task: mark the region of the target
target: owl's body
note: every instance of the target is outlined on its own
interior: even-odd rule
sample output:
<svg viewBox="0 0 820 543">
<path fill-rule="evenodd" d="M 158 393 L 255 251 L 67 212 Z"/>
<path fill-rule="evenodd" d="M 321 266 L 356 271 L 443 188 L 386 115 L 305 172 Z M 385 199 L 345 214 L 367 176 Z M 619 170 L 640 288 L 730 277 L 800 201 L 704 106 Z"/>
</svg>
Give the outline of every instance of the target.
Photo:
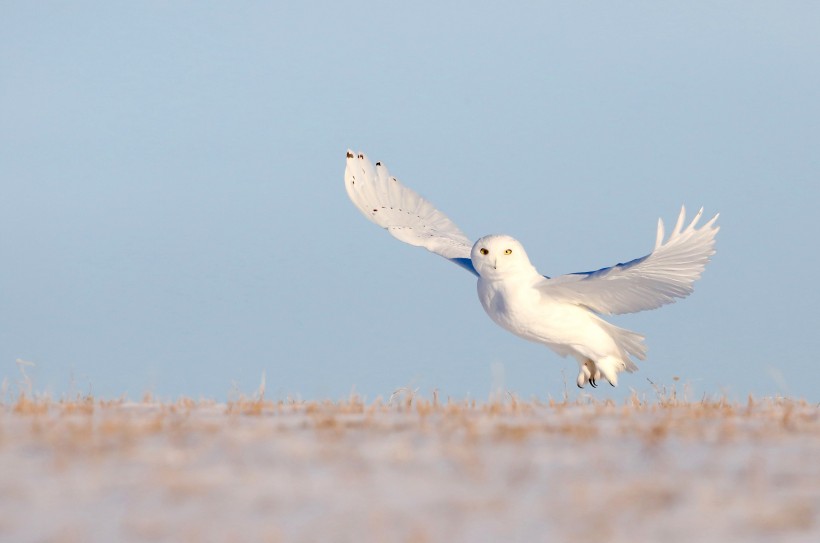
<svg viewBox="0 0 820 543">
<path fill-rule="evenodd" d="M 561 356 L 573 356 L 579 363 L 578 387 L 589 383 L 595 386 L 602 375 L 614 386 L 621 371 L 633 372 L 638 369 L 630 357 L 644 360 L 646 352 L 643 336 L 616 326 L 602 319 L 599 315 L 627 313 L 656 308 L 688 295 L 714 251 L 717 215 L 701 227 L 696 228 L 703 210 L 684 228 L 685 209 L 665 242 L 663 223 L 659 221 L 654 250 L 646 256 L 592 272 L 573 273 L 552 278 L 540 274 L 531 263 L 521 243 L 507 235 L 484 236 L 473 244 L 449 218 L 416 193 L 404 186 L 378 162 L 374 167 L 364 155 L 348 151 L 345 181 L 348 196 L 363 214 L 398 239 L 412 245 L 421 246 L 457 264 L 478 277 L 477 290 L 481 305 L 495 323 L 519 337 L 546 345 Z"/>
<path fill-rule="evenodd" d="M 643 340 L 642 336 L 614 326 L 580 305 L 554 299 L 540 290 L 546 280 L 530 263 L 521 244 L 509 236 L 496 235 L 483 237 L 473 245 L 471 261 L 480 275 L 477 286 L 479 300 L 486 313 L 498 325 L 521 338 L 545 345 L 561 356 L 574 356 L 580 367 L 577 385 L 582 388 L 589 381 L 594 387 L 602 374 L 613 385 L 617 383 L 617 373 L 622 370 L 633 371 L 637 368 L 626 355 L 631 348 L 639 358 L 644 358 L 644 349 L 634 349 Z"/>
</svg>

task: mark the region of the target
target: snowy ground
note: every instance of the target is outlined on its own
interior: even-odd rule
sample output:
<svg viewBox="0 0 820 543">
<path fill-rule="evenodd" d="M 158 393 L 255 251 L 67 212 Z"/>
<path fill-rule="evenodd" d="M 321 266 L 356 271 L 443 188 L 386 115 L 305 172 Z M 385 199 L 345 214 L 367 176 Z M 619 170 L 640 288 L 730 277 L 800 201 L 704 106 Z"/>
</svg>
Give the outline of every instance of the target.
<svg viewBox="0 0 820 543">
<path fill-rule="evenodd" d="M 626 404 L 521 402 L 509 398 L 503 403 L 478 404 L 402 398 L 398 403 L 244 401 L 222 404 L 190 402 L 162 403 L 20 401 L 0 407 L 0 541 L 401 541 L 413 542 L 548 541 L 820 541 L 820 408 L 801 402 L 779 399 L 732 406 L 723 402 L 631 401 Z"/>
</svg>

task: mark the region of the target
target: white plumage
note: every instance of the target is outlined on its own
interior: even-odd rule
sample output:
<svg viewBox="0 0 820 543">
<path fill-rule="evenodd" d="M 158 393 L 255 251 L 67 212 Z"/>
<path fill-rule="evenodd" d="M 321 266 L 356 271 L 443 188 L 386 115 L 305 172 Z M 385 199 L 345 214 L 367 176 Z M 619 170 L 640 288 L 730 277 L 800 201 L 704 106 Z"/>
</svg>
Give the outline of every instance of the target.
<svg viewBox="0 0 820 543">
<path fill-rule="evenodd" d="M 365 156 L 348 151 L 344 182 L 350 199 L 365 216 L 405 243 L 425 248 L 450 260 L 478 276 L 478 295 L 482 306 L 493 321 L 514 334 L 526 339 L 544 344 L 561 356 L 573 355 L 579 363 L 578 387 L 583 387 L 588 382 L 594 386 L 602 375 L 614 386 L 621 371 L 633 372 L 637 369 L 631 357 L 644 360 L 646 352 L 643 336 L 602 320 L 599 314 L 621 314 L 653 309 L 689 295 L 714 250 L 717 215 L 698 228 L 702 208 L 687 226 L 683 207 L 675 225 L 665 243 L 663 221 L 659 220 L 655 245 L 652 252 L 644 257 L 591 272 L 574 273 L 551 278 L 541 275 L 532 265 L 522 245 L 512 237 L 504 235 L 485 236 L 473 243 L 449 218 L 415 192 L 398 182 L 381 163 L 372 164 Z"/>
</svg>

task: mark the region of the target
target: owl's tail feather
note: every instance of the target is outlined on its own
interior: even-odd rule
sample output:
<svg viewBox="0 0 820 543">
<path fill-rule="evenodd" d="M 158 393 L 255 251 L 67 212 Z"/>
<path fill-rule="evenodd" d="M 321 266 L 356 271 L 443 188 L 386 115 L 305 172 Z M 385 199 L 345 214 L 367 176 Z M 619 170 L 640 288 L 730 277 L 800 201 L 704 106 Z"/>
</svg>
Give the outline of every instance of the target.
<svg viewBox="0 0 820 543">
<path fill-rule="evenodd" d="M 644 342 L 644 336 L 617 326 L 602 320 L 601 322 L 605 329 L 614 340 L 619 351 L 619 357 L 609 356 L 595 362 L 597 367 L 603 375 L 613 386 L 617 386 L 618 373 L 625 371 L 631 373 L 639 369 L 630 357 L 631 356 L 641 360 L 645 360 L 647 348 Z"/>
<path fill-rule="evenodd" d="M 625 370 L 631 372 L 635 371 L 639 368 L 629 358 L 631 355 L 640 360 L 645 360 L 647 349 L 644 343 L 644 336 L 635 332 L 616 326 L 601 319 L 601 323 L 605 330 L 613 339 L 620 352 L 621 357 L 626 365 Z"/>
</svg>

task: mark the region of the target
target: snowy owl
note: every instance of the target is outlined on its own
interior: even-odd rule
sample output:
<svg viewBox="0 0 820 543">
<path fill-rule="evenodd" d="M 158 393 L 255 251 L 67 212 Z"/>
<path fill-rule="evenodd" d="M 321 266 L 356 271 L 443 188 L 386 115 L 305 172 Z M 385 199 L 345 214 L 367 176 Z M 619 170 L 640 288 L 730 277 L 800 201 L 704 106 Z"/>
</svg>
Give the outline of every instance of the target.
<svg viewBox="0 0 820 543">
<path fill-rule="evenodd" d="M 359 210 L 369 219 L 403 242 L 422 247 L 451 261 L 477 276 L 477 291 L 481 305 L 494 322 L 519 337 L 545 345 L 561 356 L 573 355 L 580 367 L 576 383 L 581 389 L 589 382 L 594 388 L 602 376 L 615 387 L 621 371 L 633 372 L 638 368 L 630 357 L 645 360 L 644 336 L 606 322 L 598 315 L 619 314 L 654 309 L 690 294 L 714 250 L 717 215 L 698 228 L 703 209 L 685 226 L 685 208 L 681 209 L 676 225 L 665 243 L 663 221 L 659 219 L 654 249 L 646 256 L 595 271 L 568 274 L 551 278 L 539 273 L 531 263 L 521 243 L 508 235 L 487 235 L 473 243 L 450 219 L 414 191 L 404 186 L 379 162 L 374 165 L 363 155 L 348 151 L 345 178 L 346 193 Z"/>
</svg>

